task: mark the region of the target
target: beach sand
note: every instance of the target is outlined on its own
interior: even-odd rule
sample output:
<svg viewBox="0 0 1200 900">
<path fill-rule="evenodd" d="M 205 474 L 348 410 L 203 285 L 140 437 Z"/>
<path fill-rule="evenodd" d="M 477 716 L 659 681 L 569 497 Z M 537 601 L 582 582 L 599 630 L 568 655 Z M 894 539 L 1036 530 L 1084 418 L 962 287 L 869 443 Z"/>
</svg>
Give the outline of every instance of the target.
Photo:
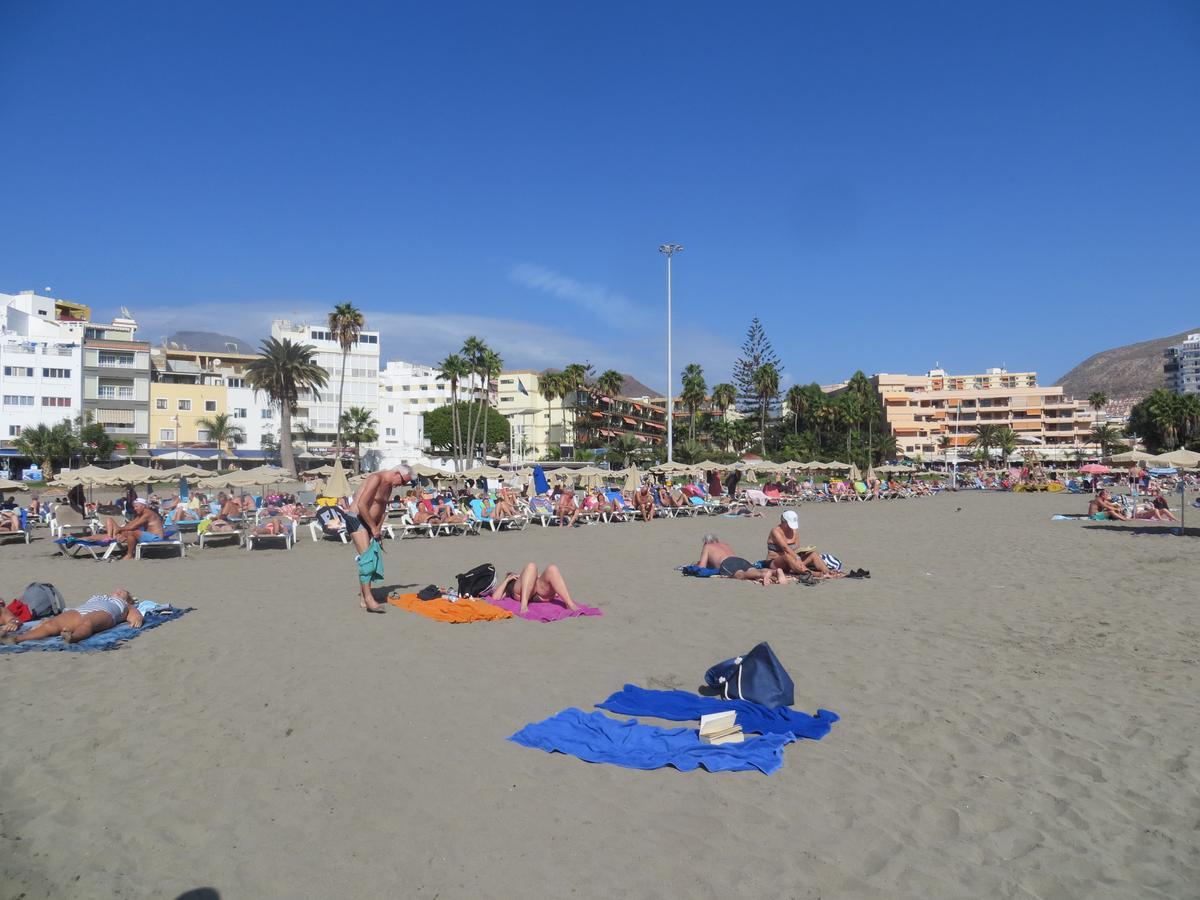
<svg viewBox="0 0 1200 900">
<path fill-rule="evenodd" d="M 578 600 L 604 608 L 599 619 L 447 625 L 399 611 L 372 617 L 357 610 L 351 549 L 305 540 L 292 551 L 193 550 L 187 559 L 104 564 L 51 557 L 50 541 L 0 548 L 0 591 L 10 598 L 32 580 L 53 581 L 71 602 L 114 587 L 198 610 L 111 653 L 0 655 L 4 742 L 0 760 L 0 896 L 16 898 L 171 897 L 206 886 L 223 898 L 437 897 L 1176 898 L 1200 896 L 1200 623 L 1196 587 L 1200 538 L 1138 533 L 1138 526 L 1049 521 L 1053 513 L 1083 511 L 1086 498 L 962 493 L 905 502 L 800 506 L 801 538 L 872 572 L 871 580 L 773 588 L 681 577 L 673 567 L 696 559 L 702 533 L 712 529 L 750 559 L 759 557 L 773 518 L 662 521 L 387 544 L 387 585 L 415 589 L 488 561 L 501 573 L 530 559 L 560 564 Z M 519 747 L 505 737 L 570 705 L 587 709 L 626 683 L 694 690 L 708 666 L 768 639 L 795 679 L 797 709 L 832 708 L 842 717 L 827 739 L 790 745 L 778 774 L 634 771 Z"/>
</svg>

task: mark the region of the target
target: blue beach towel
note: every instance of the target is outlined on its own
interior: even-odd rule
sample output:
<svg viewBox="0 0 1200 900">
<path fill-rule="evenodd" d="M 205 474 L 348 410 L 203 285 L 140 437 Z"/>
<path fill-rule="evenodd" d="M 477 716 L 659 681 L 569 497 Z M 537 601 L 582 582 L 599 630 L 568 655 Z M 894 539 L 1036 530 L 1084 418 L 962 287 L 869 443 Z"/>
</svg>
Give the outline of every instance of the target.
<svg viewBox="0 0 1200 900">
<path fill-rule="evenodd" d="M 720 574 L 720 569 L 703 567 L 692 564 L 679 567 L 679 571 L 685 576 L 704 577 L 704 578 L 716 576 Z"/>
<path fill-rule="evenodd" d="M 194 608 L 177 608 L 148 601 L 140 601 L 137 606 L 144 616 L 143 626 L 138 629 L 124 623 L 76 643 L 65 644 L 58 636 L 14 645 L 0 645 L 0 653 L 19 653 L 39 650 L 44 651 L 58 651 L 85 652 L 111 650 L 145 632 L 183 616 Z"/>
<path fill-rule="evenodd" d="M 529 747 L 572 755 L 589 762 L 608 763 L 630 768 L 647 770 L 671 766 L 682 771 L 692 771 L 700 766 L 710 772 L 757 770 L 769 775 L 781 768 L 783 747 L 794 739 L 790 735 L 774 734 L 749 739 L 739 744 L 708 745 L 700 743 L 697 730 L 686 728 L 667 729 L 638 723 L 635 719 L 620 721 L 597 712 L 587 713 L 575 708 L 568 708 L 545 720 L 528 725 L 509 737 L 511 741 Z"/>
<path fill-rule="evenodd" d="M 819 740 L 829 733 L 833 723 L 839 720 L 839 716 L 830 710 L 819 709 L 815 716 L 786 707 L 771 708 L 746 701 L 704 697 L 681 690 L 669 691 L 649 690 L 627 683 L 621 691 L 614 694 L 596 706 L 617 714 L 654 717 L 674 721 L 696 721 L 702 715 L 731 710 L 736 711 L 738 724 L 747 732 L 788 735 L 792 737 Z"/>
</svg>

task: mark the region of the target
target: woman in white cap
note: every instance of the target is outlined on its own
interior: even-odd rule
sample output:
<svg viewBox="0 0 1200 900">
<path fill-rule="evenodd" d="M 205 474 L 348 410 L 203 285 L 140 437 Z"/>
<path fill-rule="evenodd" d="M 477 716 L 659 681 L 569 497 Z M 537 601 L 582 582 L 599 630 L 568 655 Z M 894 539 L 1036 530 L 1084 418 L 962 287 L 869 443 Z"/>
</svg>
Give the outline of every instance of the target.
<svg viewBox="0 0 1200 900">
<path fill-rule="evenodd" d="M 798 515 L 794 510 L 787 510 L 781 516 L 780 523 L 773 528 L 767 539 L 767 558 L 772 569 L 779 569 L 799 576 L 805 573 L 810 573 L 825 578 L 841 577 L 841 573 L 835 573 L 831 571 L 814 547 L 800 547 L 798 533 Z"/>
</svg>

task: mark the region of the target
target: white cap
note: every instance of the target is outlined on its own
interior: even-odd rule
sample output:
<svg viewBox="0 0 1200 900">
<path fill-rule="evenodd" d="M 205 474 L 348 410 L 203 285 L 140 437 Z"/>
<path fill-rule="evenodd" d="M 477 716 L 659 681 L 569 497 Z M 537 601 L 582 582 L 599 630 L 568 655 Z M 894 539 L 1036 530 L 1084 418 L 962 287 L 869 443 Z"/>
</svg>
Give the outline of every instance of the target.
<svg viewBox="0 0 1200 900">
<path fill-rule="evenodd" d="M 798 516 L 796 512 L 791 510 L 788 510 L 782 514 L 781 519 L 788 524 L 788 526 L 794 529 L 798 528 Z"/>
<path fill-rule="evenodd" d="M 139 497 L 133 501 L 134 505 L 138 505 L 139 504 L 143 505 L 147 505 L 147 501 L 143 498 Z"/>
</svg>

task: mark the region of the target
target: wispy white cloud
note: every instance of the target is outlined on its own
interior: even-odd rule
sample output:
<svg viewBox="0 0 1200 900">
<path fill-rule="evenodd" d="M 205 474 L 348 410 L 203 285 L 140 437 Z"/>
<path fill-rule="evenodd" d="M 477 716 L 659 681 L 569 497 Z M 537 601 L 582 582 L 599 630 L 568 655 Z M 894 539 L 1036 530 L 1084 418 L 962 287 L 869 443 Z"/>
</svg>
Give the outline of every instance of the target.
<svg viewBox="0 0 1200 900">
<path fill-rule="evenodd" d="M 629 331 L 642 327 L 646 319 L 646 310 L 636 304 L 620 293 L 598 283 L 585 283 L 541 265 L 521 262 L 510 269 L 509 278 L 513 283 L 536 290 L 572 304 L 611 327 Z"/>
</svg>

